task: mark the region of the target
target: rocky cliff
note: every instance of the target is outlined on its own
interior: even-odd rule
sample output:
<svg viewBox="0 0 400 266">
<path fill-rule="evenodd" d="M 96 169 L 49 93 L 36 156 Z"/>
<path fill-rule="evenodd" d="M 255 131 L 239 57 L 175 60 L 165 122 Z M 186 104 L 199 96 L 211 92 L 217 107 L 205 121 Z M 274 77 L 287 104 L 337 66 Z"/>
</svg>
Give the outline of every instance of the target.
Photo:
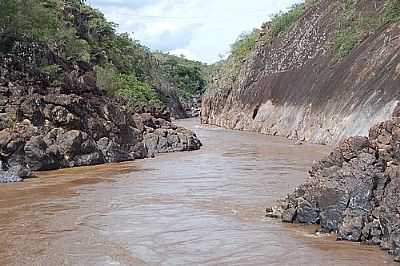
<svg viewBox="0 0 400 266">
<path fill-rule="evenodd" d="M 369 137 L 351 137 L 342 141 L 330 155 L 315 164 L 310 172 L 310 179 L 288 196 L 275 207 L 267 210 L 269 216 L 281 218 L 284 222 L 291 222 L 311 224 L 320 224 L 323 232 L 336 232 L 339 240 L 361 241 L 370 244 L 377 245 L 395 255 L 396 260 L 400 261 L 400 198 L 399 194 L 400 186 L 400 105 L 395 110 L 392 119 L 378 124 L 372 127 L 369 132 Z"/>
<path fill-rule="evenodd" d="M 48 75 L 37 70 L 30 65 L 31 53 L 26 49 L 16 49 L 12 55 L 0 56 L 0 183 L 18 181 L 31 175 L 31 171 L 47 170 L 130 160 L 151 157 L 160 152 L 188 151 L 200 148 L 201 144 L 193 132 L 176 126 L 171 123 L 169 113 L 152 110 L 134 111 L 125 104 L 123 99 L 104 96 L 96 84 L 93 66 L 84 62 L 70 63 L 44 49 L 41 58 L 48 60 L 51 64 L 56 63 L 63 67 L 64 78 L 61 86 L 51 83 Z M 30 49 L 35 49 L 29 44 Z"/>
<path fill-rule="evenodd" d="M 350 42 L 345 34 L 359 34 L 350 32 L 354 28 L 371 24 L 366 18 L 380 19 L 389 1 L 362 1 L 321 0 L 308 2 L 302 6 L 301 16 L 284 31 L 274 35 L 272 23 L 266 23 L 258 33 L 257 40 L 250 52 L 237 66 L 231 67 L 233 59 L 229 58 L 211 79 L 208 90 L 203 98 L 202 113 L 202 122 L 234 129 L 255 131 L 272 135 L 277 135 L 317 143 L 329 144 L 338 142 L 347 136 L 356 135 L 367 135 L 370 127 L 377 122 L 389 119 L 399 99 L 400 61 L 400 23 L 382 21 L 364 29 L 363 34 L 348 54 L 338 54 L 333 47 L 338 40 L 344 42 L 344 46 Z M 340 35 L 340 29 L 345 23 L 352 23 L 353 18 L 343 22 L 348 3 L 353 3 L 352 11 L 360 21 L 359 26 L 350 24 L 349 30 Z"/>
</svg>

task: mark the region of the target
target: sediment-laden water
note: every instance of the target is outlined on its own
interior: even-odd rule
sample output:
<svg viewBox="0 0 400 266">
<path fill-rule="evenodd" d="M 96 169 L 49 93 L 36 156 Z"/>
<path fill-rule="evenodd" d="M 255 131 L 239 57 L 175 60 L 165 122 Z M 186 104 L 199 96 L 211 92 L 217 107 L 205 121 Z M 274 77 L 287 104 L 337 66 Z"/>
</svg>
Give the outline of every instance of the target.
<svg viewBox="0 0 400 266">
<path fill-rule="evenodd" d="M 179 122 L 195 130 L 203 141 L 204 146 L 200 151 L 162 155 L 155 159 L 116 164 L 41 173 L 39 178 L 29 180 L 23 183 L 0 186 L 0 265 L 325 265 L 392 265 L 392 258 L 376 248 L 348 242 L 336 242 L 334 236 L 312 234 L 315 228 L 285 224 L 264 217 L 266 207 L 292 190 L 307 178 L 307 172 L 313 161 L 328 153 L 329 147 L 313 145 L 296 145 L 285 139 L 251 133 L 199 127 L 197 119 Z"/>
</svg>

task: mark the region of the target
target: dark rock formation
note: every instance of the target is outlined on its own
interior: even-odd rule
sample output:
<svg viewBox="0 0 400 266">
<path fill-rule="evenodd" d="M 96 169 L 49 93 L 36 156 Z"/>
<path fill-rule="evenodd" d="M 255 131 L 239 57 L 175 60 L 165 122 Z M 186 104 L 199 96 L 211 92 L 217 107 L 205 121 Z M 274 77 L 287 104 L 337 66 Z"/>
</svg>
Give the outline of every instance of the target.
<svg viewBox="0 0 400 266">
<path fill-rule="evenodd" d="M 178 92 L 173 89 L 167 89 L 163 87 L 157 91 L 160 98 L 167 107 L 169 112 L 170 112 L 172 117 L 179 119 L 198 117 L 200 116 L 201 107 L 201 103 L 202 95 L 192 95 L 191 97 L 187 96 L 183 97 L 183 96 L 179 97 Z"/>
<path fill-rule="evenodd" d="M 230 62 L 210 80 L 202 105 L 202 123 L 215 125 L 240 130 L 248 130 L 317 143 L 332 144 L 352 135 L 367 135 L 370 127 L 377 122 L 389 119 L 391 114 L 399 99 L 400 61 L 400 38 L 400 25 L 396 23 L 387 23 L 354 48 L 348 56 L 338 60 L 332 47 L 340 21 L 343 16 L 343 1 L 333 0 L 318 0 L 307 8 L 302 16 L 287 31 L 272 39 L 268 37 L 269 27 L 264 27 L 261 31 L 255 46 L 239 67 L 239 72 L 230 66 Z M 374 1 L 362 0 L 357 2 L 356 13 L 369 18 L 369 12 L 382 12 L 384 1 Z"/>
<path fill-rule="evenodd" d="M 369 137 L 351 137 L 341 142 L 330 155 L 315 164 L 310 172 L 310 179 L 303 185 L 298 188 L 276 206 L 267 210 L 268 216 L 281 218 L 284 222 L 290 222 L 312 224 L 320 224 L 322 231 L 337 233 L 338 240 L 362 241 L 370 244 L 379 245 L 400 259 L 400 143 L 400 114 L 398 105 L 392 119 L 378 124 L 372 127 L 369 132 Z"/>
<path fill-rule="evenodd" d="M 25 58 L 0 56 L 0 182 L 7 182 L 18 181 L 30 175 L 32 171 L 49 170 L 70 167 L 100 164 L 108 162 L 117 162 L 148 157 L 160 152 L 186 151 L 199 149 L 201 144 L 193 132 L 178 127 L 172 124 L 168 113 L 155 111 L 151 113 L 136 113 L 125 107 L 121 100 L 103 96 L 96 86 L 93 73 L 90 66 L 70 66 L 66 63 L 66 68 L 70 67 L 71 71 L 66 74 L 63 85 L 59 87 L 52 86 L 46 75 L 35 72 L 34 68 L 28 67 Z"/>
</svg>

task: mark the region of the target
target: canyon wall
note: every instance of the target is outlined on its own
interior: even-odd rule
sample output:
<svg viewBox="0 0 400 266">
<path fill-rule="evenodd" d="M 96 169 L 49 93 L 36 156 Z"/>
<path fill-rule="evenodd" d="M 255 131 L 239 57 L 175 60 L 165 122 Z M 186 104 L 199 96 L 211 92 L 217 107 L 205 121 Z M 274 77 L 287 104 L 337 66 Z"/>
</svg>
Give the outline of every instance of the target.
<svg viewBox="0 0 400 266">
<path fill-rule="evenodd" d="M 332 46 L 337 32 L 343 1 L 331 1 L 323 0 L 307 6 L 298 20 L 285 32 L 274 38 L 269 38 L 270 27 L 267 22 L 258 34 L 257 42 L 246 59 L 242 61 L 238 69 L 229 66 L 229 61 L 211 78 L 207 92 L 203 98 L 202 113 L 202 123 L 215 125 L 233 129 L 253 131 L 321 144 L 333 144 L 350 135 L 367 135 L 370 127 L 377 122 L 389 119 L 399 99 L 400 61 L 400 23 L 385 23 L 367 36 L 346 56 L 338 58 Z M 380 12 L 385 1 L 358 1 L 357 11 L 364 12 L 367 16 L 369 12 Z"/>
</svg>

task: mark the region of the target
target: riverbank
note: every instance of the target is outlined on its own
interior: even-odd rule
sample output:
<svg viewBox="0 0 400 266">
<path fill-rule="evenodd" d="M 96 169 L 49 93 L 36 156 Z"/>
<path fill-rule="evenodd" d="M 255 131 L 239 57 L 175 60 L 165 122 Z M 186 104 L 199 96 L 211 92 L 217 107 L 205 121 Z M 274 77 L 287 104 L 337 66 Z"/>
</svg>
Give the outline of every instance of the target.
<svg viewBox="0 0 400 266">
<path fill-rule="evenodd" d="M 77 70 L 65 73 L 66 77 L 70 82 L 61 87 L 53 87 L 45 76 L 37 74 L 34 68 L 26 70 L 21 68 L 25 61 L 15 56 L 0 56 L 0 183 L 17 182 L 29 177 L 32 171 L 41 171 L 125 161 L 153 157 L 159 153 L 196 150 L 200 148 L 201 142 L 193 132 L 177 126 L 172 123 L 170 113 L 165 109 L 158 109 L 154 106 L 139 110 L 120 98 L 107 96 L 98 87 L 93 78 L 93 65 L 86 66 L 91 72 L 81 66 L 76 66 Z"/>
<path fill-rule="evenodd" d="M 125 265 L 168 265 L 187 264 L 220 265 L 354 265 L 354 261 L 364 265 L 392 265 L 391 258 L 375 248 L 352 243 L 337 242 L 330 236 L 313 234 L 313 228 L 283 224 L 278 221 L 264 217 L 264 208 L 305 181 L 307 172 L 313 161 L 327 154 L 329 147 L 307 144 L 299 146 L 285 139 L 265 136 L 254 133 L 233 131 L 216 128 L 201 128 L 196 120 L 178 121 L 179 125 L 192 129 L 202 140 L 204 145 L 201 150 L 185 153 L 162 154 L 156 158 L 115 164 L 41 172 L 39 178 L 27 180 L 23 183 L 0 186 L 0 226 L 2 230 L 0 241 L 5 244 L 0 247 L 0 265 L 38 264 L 43 265 L 114 265 L 118 263 Z"/>
<path fill-rule="evenodd" d="M 392 119 L 382 122 L 371 127 L 368 137 L 357 136 L 348 138 L 339 143 L 330 154 L 314 164 L 310 172 L 310 177 L 305 184 L 298 187 L 276 206 L 271 209 L 267 209 L 268 216 L 277 217 L 286 222 L 313 224 L 320 224 L 322 232 L 332 232 L 337 233 L 337 239 L 364 243 L 377 246 L 393 255 L 396 261 L 400 261 L 399 242 L 399 211 L 398 206 L 399 198 L 398 194 L 400 173 L 399 160 L 400 120 L 400 106 L 398 106 L 393 114 Z"/>
</svg>

